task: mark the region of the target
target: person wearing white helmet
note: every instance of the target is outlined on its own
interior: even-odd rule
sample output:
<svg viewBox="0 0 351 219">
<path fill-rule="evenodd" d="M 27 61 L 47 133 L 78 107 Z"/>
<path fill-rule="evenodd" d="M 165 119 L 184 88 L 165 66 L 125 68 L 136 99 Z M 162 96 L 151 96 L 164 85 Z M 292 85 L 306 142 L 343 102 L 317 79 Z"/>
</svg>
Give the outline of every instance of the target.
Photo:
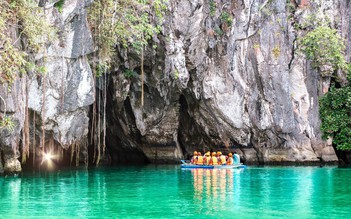
<svg viewBox="0 0 351 219">
<path fill-rule="evenodd" d="M 236 153 L 238 152 L 234 152 L 233 158 L 234 162 L 234 165 L 239 165 L 240 163 L 240 156 Z"/>
</svg>

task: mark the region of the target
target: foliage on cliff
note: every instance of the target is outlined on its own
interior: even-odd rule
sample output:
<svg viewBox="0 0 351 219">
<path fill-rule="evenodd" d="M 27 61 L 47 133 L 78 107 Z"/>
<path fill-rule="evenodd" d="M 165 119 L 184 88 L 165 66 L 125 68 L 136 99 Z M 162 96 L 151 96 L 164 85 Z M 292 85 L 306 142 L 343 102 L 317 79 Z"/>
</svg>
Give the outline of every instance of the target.
<svg viewBox="0 0 351 219">
<path fill-rule="evenodd" d="M 324 95 L 320 100 L 320 115 L 322 122 L 321 129 L 324 134 L 324 138 L 332 137 L 334 143 L 338 149 L 343 150 L 351 150 L 351 84 L 341 88 L 337 88 L 333 84 L 329 92 Z"/>
<path fill-rule="evenodd" d="M 134 48 L 137 52 L 141 52 L 143 48 L 147 45 L 150 39 L 151 39 L 161 31 L 161 25 L 166 7 L 165 0 L 96 0 L 89 9 L 89 22 L 94 36 L 95 44 L 98 50 L 99 61 L 103 63 L 109 63 L 113 57 L 116 46 L 119 44 L 126 48 L 130 47 Z"/>
<path fill-rule="evenodd" d="M 302 51 L 306 56 L 306 57 L 312 61 L 312 65 L 317 68 L 321 66 L 326 65 L 333 67 L 335 69 L 346 69 L 345 52 L 345 46 L 343 41 L 341 37 L 336 30 L 331 28 L 326 25 L 321 25 L 316 28 L 305 35 L 301 40 L 301 47 Z"/>
<path fill-rule="evenodd" d="M 55 36 L 55 31 L 46 20 L 43 9 L 39 8 L 35 1 L 19 0 L 0 1 L 0 79 L 0 83 L 7 83 L 12 84 L 18 75 L 25 73 L 27 68 L 35 67 L 35 63 L 29 62 L 29 54 L 37 54 L 44 45 L 52 40 Z"/>
<path fill-rule="evenodd" d="M 167 0 L 95 0 L 89 9 L 88 15 L 88 19 L 93 36 L 95 47 L 97 50 L 93 57 L 92 63 L 93 67 L 94 75 L 98 77 L 103 75 L 106 77 L 106 73 L 116 59 L 116 52 L 117 48 L 124 48 L 128 52 L 129 49 L 136 51 L 140 55 L 141 77 L 141 105 L 143 105 L 144 95 L 144 83 L 143 56 L 145 47 L 161 32 L 161 26 L 166 8 L 166 4 Z M 93 104 L 92 130 L 96 130 L 91 142 L 95 146 L 93 160 L 98 166 L 101 154 L 104 154 L 105 147 L 106 125 L 106 86 L 102 91 L 98 91 L 97 97 L 98 101 L 102 98 L 103 104 Z M 124 74 L 127 78 L 135 76 L 133 69 L 127 69 Z M 95 115 L 101 115 L 96 118 Z"/>
<path fill-rule="evenodd" d="M 322 122 L 321 126 L 321 130 L 325 139 L 331 137 L 337 148 L 341 150 L 351 150 L 351 88 L 350 84 L 344 87 L 338 88 L 333 84 L 330 89 L 320 100 L 320 117 Z M 312 61 L 312 66 L 320 70 L 324 66 L 332 67 L 332 73 L 338 70 L 342 70 L 350 75 L 351 66 L 347 64 L 345 56 L 345 45 L 343 40 L 336 30 L 331 28 L 326 25 L 321 25 L 306 34 L 300 41 L 301 50 L 306 56 L 306 57 Z M 334 76 L 334 74 L 326 75 L 321 72 L 323 76 Z"/>
<path fill-rule="evenodd" d="M 8 84 L 9 89 L 18 76 L 25 74 L 28 71 L 40 73 L 45 72 L 45 67 L 36 64 L 33 60 L 33 56 L 44 51 L 39 51 L 45 47 L 43 46 L 55 39 L 56 33 L 55 29 L 46 21 L 43 9 L 37 6 L 37 2 L 30 0 L 7 0 L 3 1 L 0 1 L 0 78 L 0 84 Z M 5 127 L 12 131 L 14 125 L 10 117 L 6 116 L 6 105 L 5 106 L 5 111 L 2 118 L 0 118 L 0 128 Z M 5 104 L 3 100 L 1 104 Z M 41 60 L 42 63 L 45 60 Z"/>
</svg>

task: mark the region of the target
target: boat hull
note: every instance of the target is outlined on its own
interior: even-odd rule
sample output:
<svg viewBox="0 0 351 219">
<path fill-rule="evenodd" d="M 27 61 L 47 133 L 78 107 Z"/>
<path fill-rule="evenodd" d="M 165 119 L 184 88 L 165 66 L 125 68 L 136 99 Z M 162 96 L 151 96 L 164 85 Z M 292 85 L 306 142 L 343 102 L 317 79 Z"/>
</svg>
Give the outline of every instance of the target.
<svg viewBox="0 0 351 219">
<path fill-rule="evenodd" d="M 204 169 L 231 169 L 246 168 L 246 165 L 241 165 L 243 164 L 237 165 L 218 165 L 214 166 L 210 165 L 201 165 L 187 164 L 189 163 L 185 164 L 183 164 L 185 163 L 181 164 L 181 168 L 191 169 L 195 169 L 199 168 Z"/>
</svg>

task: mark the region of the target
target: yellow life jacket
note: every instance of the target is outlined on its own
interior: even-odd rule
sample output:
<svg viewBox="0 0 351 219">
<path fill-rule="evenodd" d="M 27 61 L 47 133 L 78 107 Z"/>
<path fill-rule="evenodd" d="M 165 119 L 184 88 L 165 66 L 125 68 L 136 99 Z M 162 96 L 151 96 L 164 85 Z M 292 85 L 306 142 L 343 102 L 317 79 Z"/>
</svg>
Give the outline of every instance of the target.
<svg viewBox="0 0 351 219">
<path fill-rule="evenodd" d="M 221 164 L 226 164 L 226 158 L 223 154 L 222 156 L 221 154 L 220 159 Z"/>
<path fill-rule="evenodd" d="M 205 159 L 206 159 L 204 164 L 207 165 L 211 164 L 210 163 L 211 156 L 210 158 L 210 156 L 206 156 Z"/>
<path fill-rule="evenodd" d="M 211 164 L 214 165 L 218 165 L 218 162 L 217 157 L 213 156 L 212 155 L 212 160 Z"/>
<path fill-rule="evenodd" d="M 199 156 L 198 155 L 196 164 L 201 165 L 203 165 L 203 156 Z"/>
</svg>

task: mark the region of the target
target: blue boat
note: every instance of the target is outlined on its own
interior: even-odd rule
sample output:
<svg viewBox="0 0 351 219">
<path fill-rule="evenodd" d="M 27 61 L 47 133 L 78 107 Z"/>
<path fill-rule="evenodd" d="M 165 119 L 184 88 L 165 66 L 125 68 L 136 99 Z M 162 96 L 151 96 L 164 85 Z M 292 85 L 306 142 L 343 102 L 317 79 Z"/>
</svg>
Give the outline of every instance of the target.
<svg viewBox="0 0 351 219">
<path fill-rule="evenodd" d="M 183 160 L 181 160 L 182 164 L 181 163 L 181 168 L 196 169 L 196 168 L 209 169 L 231 169 L 246 168 L 247 166 L 242 164 L 236 165 L 204 165 L 199 165 L 188 163 L 187 163 Z"/>
</svg>

